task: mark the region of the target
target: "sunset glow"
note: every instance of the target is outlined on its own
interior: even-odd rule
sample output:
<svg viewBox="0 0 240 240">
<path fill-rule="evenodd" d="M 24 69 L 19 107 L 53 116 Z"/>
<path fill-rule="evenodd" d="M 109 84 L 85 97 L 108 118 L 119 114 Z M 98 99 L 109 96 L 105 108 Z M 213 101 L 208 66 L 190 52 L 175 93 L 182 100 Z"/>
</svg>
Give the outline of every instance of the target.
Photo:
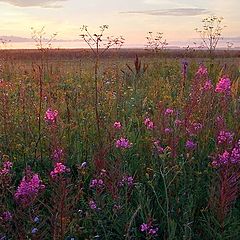
<svg viewBox="0 0 240 240">
<path fill-rule="evenodd" d="M 181 1 L 173 0 L 133 0 L 129 1 L 125 0 L 120 1 L 104 0 L 101 1 L 97 0 L 84 1 L 78 0 L 14 0 L 0 0 L 0 13 L 1 17 L 0 30 L 0 36 L 14 36 L 27 38 L 31 38 L 31 27 L 37 29 L 43 26 L 46 26 L 46 32 L 50 34 L 57 32 L 57 39 L 70 40 L 75 40 L 79 39 L 80 29 L 81 25 L 85 24 L 94 31 L 99 25 L 106 24 L 110 25 L 109 35 L 122 35 L 125 37 L 127 46 L 135 46 L 144 45 L 147 32 L 163 32 L 165 38 L 169 41 L 170 45 L 184 45 L 191 44 L 198 36 L 194 29 L 201 25 L 201 19 L 209 15 L 213 14 L 224 17 L 224 23 L 227 27 L 223 30 L 223 36 L 231 39 L 235 44 L 235 46 L 239 45 L 240 36 L 239 27 L 239 23 L 240 17 L 238 11 L 240 7 L 240 1 L 236 0 L 214 0 L 210 1 L 206 0 L 198 0 L 194 1 L 186 0 Z M 68 43 L 66 44 L 56 44 L 60 46 L 75 47 L 76 43 Z"/>
</svg>

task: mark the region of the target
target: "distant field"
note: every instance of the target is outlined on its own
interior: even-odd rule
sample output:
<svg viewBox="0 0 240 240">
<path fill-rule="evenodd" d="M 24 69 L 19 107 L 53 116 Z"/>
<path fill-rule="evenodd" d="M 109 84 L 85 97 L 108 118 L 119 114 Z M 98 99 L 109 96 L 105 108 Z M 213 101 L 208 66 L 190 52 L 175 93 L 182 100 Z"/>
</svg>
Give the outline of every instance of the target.
<svg viewBox="0 0 240 240">
<path fill-rule="evenodd" d="M 139 49 L 108 50 L 97 62 L 91 51 L 86 49 L 56 49 L 48 51 L 30 50 L 0 50 L 0 239 L 23 240 L 29 239 L 36 240 L 81 240 L 99 239 L 134 240 L 165 239 L 174 240 L 239 240 L 240 228 L 240 207 L 239 190 L 240 168 L 240 103 L 239 99 L 240 85 L 239 67 L 240 59 L 240 51 L 216 51 L 214 58 L 210 59 L 207 51 L 168 50 L 157 54 Z"/>
</svg>

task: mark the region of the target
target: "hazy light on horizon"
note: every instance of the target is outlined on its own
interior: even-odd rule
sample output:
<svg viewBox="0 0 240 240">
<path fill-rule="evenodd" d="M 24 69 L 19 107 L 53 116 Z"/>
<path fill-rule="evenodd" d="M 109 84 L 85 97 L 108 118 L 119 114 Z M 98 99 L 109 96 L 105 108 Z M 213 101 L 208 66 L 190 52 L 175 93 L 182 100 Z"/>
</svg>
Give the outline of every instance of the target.
<svg viewBox="0 0 240 240">
<path fill-rule="evenodd" d="M 107 34 L 117 36 L 122 35 L 125 37 L 127 45 L 143 45 L 147 42 L 145 38 L 148 31 L 157 32 L 163 32 L 166 39 L 170 42 L 192 42 L 194 38 L 198 37 L 197 33 L 193 30 L 201 25 L 201 20 L 209 14 L 213 14 L 224 17 L 224 24 L 228 26 L 223 31 L 223 37 L 240 37 L 239 27 L 240 17 L 238 11 L 240 4 L 240 0 L 231 0 L 227 1 L 223 0 L 197 0 L 193 1 L 187 0 L 180 1 L 176 0 L 124 0 L 120 1 L 104 0 L 78 1 L 80 0 L 0 0 L 0 12 L 2 19 L 0 26 L 0 36 L 17 36 L 31 38 L 31 27 L 37 29 L 42 26 L 46 26 L 47 37 L 54 32 L 58 32 L 57 38 L 67 40 L 79 39 L 80 27 L 84 24 L 88 25 L 92 32 L 96 31 L 99 25 L 105 24 L 109 24 L 110 28 Z"/>
</svg>

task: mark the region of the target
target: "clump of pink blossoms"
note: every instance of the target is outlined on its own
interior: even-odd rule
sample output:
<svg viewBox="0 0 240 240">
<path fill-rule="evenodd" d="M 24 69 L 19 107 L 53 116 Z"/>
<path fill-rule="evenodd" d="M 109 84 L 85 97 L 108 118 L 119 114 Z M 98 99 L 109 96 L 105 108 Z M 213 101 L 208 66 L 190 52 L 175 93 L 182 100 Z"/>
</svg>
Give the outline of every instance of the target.
<svg viewBox="0 0 240 240">
<path fill-rule="evenodd" d="M 174 111 L 173 109 L 168 108 L 166 109 L 164 114 L 167 115 L 172 115 Z"/>
<path fill-rule="evenodd" d="M 187 140 L 186 144 L 185 145 L 188 150 L 194 150 L 197 146 L 197 144 L 191 140 Z"/>
<path fill-rule="evenodd" d="M 121 136 L 121 138 L 117 140 L 115 144 L 116 148 L 120 148 L 125 149 L 130 148 L 132 146 L 132 142 L 131 144 L 127 138 L 122 138 Z"/>
<path fill-rule="evenodd" d="M 159 229 L 156 227 L 152 226 L 152 224 L 150 223 L 143 223 L 142 225 L 141 223 L 140 230 L 142 232 L 144 232 L 148 235 L 152 236 L 156 235 Z"/>
<path fill-rule="evenodd" d="M 29 205 L 37 196 L 39 193 L 39 192 L 45 188 L 45 186 L 42 182 L 38 174 L 34 174 L 30 172 L 23 177 L 23 178 L 20 184 L 17 189 L 17 190 L 14 196 L 15 196 L 16 201 L 22 205 L 25 206 Z"/>
<path fill-rule="evenodd" d="M 208 79 L 205 83 L 203 89 L 206 91 L 211 90 L 213 87 L 211 80 Z"/>
<path fill-rule="evenodd" d="M 121 122 L 117 121 L 115 122 L 114 122 L 113 126 L 114 128 L 119 130 L 120 128 L 121 130 L 122 126 Z"/>
<path fill-rule="evenodd" d="M 208 71 L 206 67 L 202 64 L 201 63 L 198 69 L 196 74 L 200 76 L 204 76 L 208 75 Z"/>
<path fill-rule="evenodd" d="M 51 124 L 56 123 L 57 115 L 58 117 L 58 112 L 57 110 L 53 110 L 49 108 L 49 110 L 48 108 L 45 114 L 45 117 L 44 118 L 47 123 Z"/>
<path fill-rule="evenodd" d="M 59 175 L 63 173 L 67 173 L 70 172 L 70 169 L 65 166 L 65 165 L 60 162 L 56 163 L 53 172 L 52 170 L 50 174 L 52 178 L 54 178 Z"/>
<path fill-rule="evenodd" d="M 64 153 L 62 148 L 59 147 L 55 149 L 54 150 L 52 154 L 52 157 L 55 162 L 59 162 L 63 159 Z"/>
<path fill-rule="evenodd" d="M 5 175 L 9 174 L 13 165 L 13 163 L 9 161 L 7 161 L 3 163 L 3 167 L 4 168 L 0 169 L 0 175 Z"/>
<path fill-rule="evenodd" d="M 123 185 L 129 186 L 129 187 L 134 185 L 134 180 L 132 176 L 123 176 L 122 180 L 119 182 L 119 186 L 121 187 L 125 186 Z"/>
<path fill-rule="evenodd" d="M 161 145 L 159 140 L 156 140 L 156 142 L 155 140 L 153 144 L 158 154 L 162 154 L 164 151 L 164 149 Z"/>
<path fill-rule="evenodd" d="M 217 84 L 215 90 L 215 92 L 219 93 L 223 93 L 229 95 L 231 90 L 231 80 L 227 77 L 225 76 L 221 78 Z"/>
<path fill-rule="evenodd" d="M 152 122 L 150 118 L 146 118 L 144 121 L 144 125 L 146 126 L 148 130 L 153 130 L 155 126 L 154 125 L 153 120 Z"/>
<path fill-rule="evenodd" d="M 233 140 L 234 133 L 232 133 L 228 131 L 220 131 L 218 136 L 217 139 L 218 144 L 232 144 Z"/>
<path fill-rule="evenodd" d="M 222 154 L 218 154 L 218 156 L 214 158 L 214 160 L 212 162 L 212 166 L 215 167 L 219 167 L 231 164 L 237 165 L 235 164 L 240 164 L 240 142 L 238 142 L 231 151 L 229 151 L 225 150 Z"/>
<path fill-rule="evenodd" d="M 104 181 L 101 179 L 92 179 L 90 184 L 90 188 L 100 188 L 104 187 Z"/>
</svg>

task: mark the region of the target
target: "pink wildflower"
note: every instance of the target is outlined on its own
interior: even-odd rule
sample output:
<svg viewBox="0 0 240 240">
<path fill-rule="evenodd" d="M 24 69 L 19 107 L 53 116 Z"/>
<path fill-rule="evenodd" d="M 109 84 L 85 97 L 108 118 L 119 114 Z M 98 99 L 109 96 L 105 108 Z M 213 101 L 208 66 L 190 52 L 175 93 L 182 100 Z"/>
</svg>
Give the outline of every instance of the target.
<svg viewBox="0 0 240 240">
<path fill-rule="evenodd" d="M 172 115 L 174 111 L 173 109 L 167 108 L 165 112 L 165 115 Z"/>
<path fill-rule="evenodd" d="M 208 75 L 208 71 L 206 67 L 202 64 L 201 64 L 198 69 L 196 74 L 200 76 L 204 76 Z"/>
<path fill-rule="evenodd" d="M 121 138 L 117 140 L 115 144 L 116 148 L 120 148 L 125 149 L 130 148 L 132 146 L 132 142 L 131 144 L 128 139 L 124 138 Z"/>
<path fill-rule="evenodd" d="M 213 87 L 211 80 L 207 80 L 204 85 L 203 89 L 206 91 L 211 90 Z"/>
<path fill-rule="evenodd" d="M 231 88 L 231 80 L 227 77 L 225 76 L 221 78 L 217 84 L 215 90 L 215 92 L 220 93 L 230 94 Z"/>
<path fill-rule="evenodd" d="M 122 126 L 121 122 L 117 121 L 116 121 L 113 126 L 114 128 L 119 130 L 120 128 L 121 130 Z"/>
<path fill-rule="evenodd" d="M 186 145 L 185 145 L 187 149 L 192 150 L 196 148 L 197 144 L 191 140 L 187 140 Z"/>
<path fill-rule="evenodd" d="M 152 122 L 150 118 L 146 118 L 144 121 L 144 125 L 146 126 L 148 130 L 153 130 L 155 126 L 154 125 L 153 120 Z"/>
<path fill-rule="evenodd" d="M 5 175 L 9 174 L 11 169 L 13 165 L 13 163 L 9 161 L 7 161 L 3 163 L 3 167 L 4 168 L 0 169 L 0 175 Z"/>
<path fill-rule="evenodd" d="M 233 138 L 234 134 L 228 131 L 220 131 L 220 132 L 217 138 L 218 144 L 232 144 L 233 140 Z"/>
<path fill-rule="evenodd" d="M 102 179 L 92 179 L 90 184 L 90 188 L 100 188 L 104 187 L 104 183 Z"/>
<path fill-rule="evenodd" d="M 53 178 L 59 175 L 60 174 L 70 172 L 70 169 L 65 166 L 65 165 L 60 162 L 56 163 L 53 172 L 52 170 L 50 174 L 52 178 Z"/>
<path fill-rule="evenodd" d="M 45 186 L 40 179 L 38 174 L 34 174 L 30 173 L 30 174 L 24 176 L 20 184 L 17 189 L 16 193 L 15 194 L 15 198 L 21 205 L 25 205 L 25 206 L 31 203 L 37 196 L 40 191 L 45 188 Z"/>
<path fill-rule="evenodd" d="M 48 108 L 45 114 L 45 117 L 44 118 L 47 123 L 51 124 L 56 123 L 57 115 L 58 117 L 58 112 L 57 110 L 53 110 L 49 108 L 49 110 Z"/>
</svg>

